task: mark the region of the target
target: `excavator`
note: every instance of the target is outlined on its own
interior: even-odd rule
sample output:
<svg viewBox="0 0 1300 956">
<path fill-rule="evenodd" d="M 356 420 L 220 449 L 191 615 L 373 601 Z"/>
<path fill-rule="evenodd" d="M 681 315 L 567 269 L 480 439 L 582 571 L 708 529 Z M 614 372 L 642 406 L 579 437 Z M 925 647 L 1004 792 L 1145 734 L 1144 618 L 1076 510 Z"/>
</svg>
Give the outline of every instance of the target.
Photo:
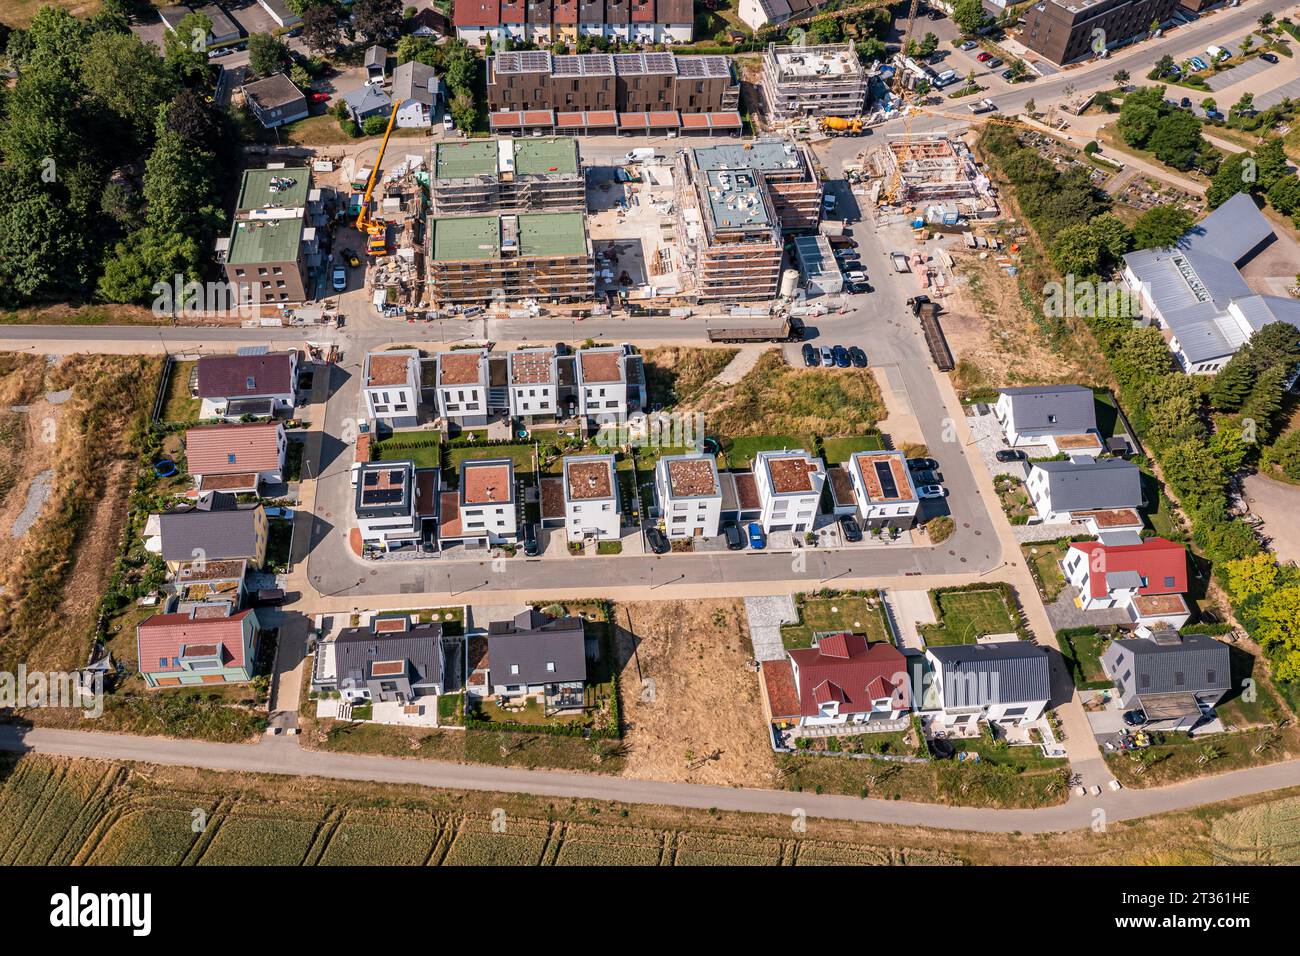
<svg viewBox="0 0 1300 956">
<path fill-rule="evenodd" d="M 367 236 L 367 254 L 371 256 L 381 256 L 387 254 L 387 224 L 384 220 L 370 217 L 371 203 L 375 186 L 380 174 L 385 151 L 395 124 L 396 117 L 403 101 L 395 99 L 383 139 L 376 160 L 369 176 L 355 225 L 356 229 Z"/>
</svg>

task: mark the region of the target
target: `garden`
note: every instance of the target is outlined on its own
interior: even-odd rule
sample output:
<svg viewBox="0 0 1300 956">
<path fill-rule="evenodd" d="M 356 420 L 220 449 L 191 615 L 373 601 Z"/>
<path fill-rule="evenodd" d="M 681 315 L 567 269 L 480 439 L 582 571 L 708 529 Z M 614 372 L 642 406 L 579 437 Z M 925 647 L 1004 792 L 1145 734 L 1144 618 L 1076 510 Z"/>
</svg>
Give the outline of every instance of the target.
<svg viewBox="0 0 1300 956">
<path fill-rule="evenodd" d="M 807 648 L 813 646 L 814 635 L 829 633 L 852 633 L 865 635 L 870 643 L 893 643 L 893 638 L 879 593 L 875 591 L 825 591 L 814 594 L 800 594 L 795 597 L 799 618 L 799 623 L 783 625 L 781 629 L 783 646 L 788 649 Z"/>
<path fill-rule="evenodd" d="M 953 645 L 977 642 L 980 637 L 1014 633 L 1024 639 L 1025 631 L 1010 585 L 970 588 L 932 589 L 931 601 L 936 613 L 936 623 L 920 625 L 919 630 L 927 645 Z"/>
</svg>

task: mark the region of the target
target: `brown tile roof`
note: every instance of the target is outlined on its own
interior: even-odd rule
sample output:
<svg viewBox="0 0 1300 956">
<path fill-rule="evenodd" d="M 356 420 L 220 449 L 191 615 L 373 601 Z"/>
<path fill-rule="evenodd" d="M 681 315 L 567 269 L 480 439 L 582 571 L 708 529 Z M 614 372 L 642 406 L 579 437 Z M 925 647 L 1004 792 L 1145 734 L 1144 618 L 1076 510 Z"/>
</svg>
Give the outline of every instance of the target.
<svg viewBox="0 0 1300 956">
<path fill-rule="evenodd" d="M 766 694 L 769 716 L 774 720 L 796 718 L 800 717 L 800 705 L 791 665 L 788 659 L 765 661 L 761 662 L 762 680 Z"/>
<path fill-rule="evenodd" d="M 816 464 L 803 456 L 790 456 L 786 457 L 773 457 L 766 460 L 773 490 L 778 493 L 795 493 L 812 491 L 813 485 L 810 475 L 818 470 Z"/>
<path fill-rule="evenodd" d="M 457 385 L 478 384 L 480 380 L 480 365 L 483 354 L 477 351 L 442 352 L 439 358 L 439 385 Z"/>
<path fill-rule="evenodd" d="M 588 383 L 611 382 L 619 382 L 623 380 L 623 373 L 621 364 L 619 360 L 622 353 L 618 350 L 602 351 L 585 350 L 580 353 L 582 381 Z"/>
<path fill-rule="evenodd" d="M 491 463 L 466 462 L 463 469 L 462 482 L 462 496 L 466 504 L 481 504 L 509 502 L 513 497 L 512 466 L 508 463 Z"/>
<path fill-rule="evenodd" d="M 754 474 L 750 472 L 741 472 L 734 475 L 738 505 L 741 511 L 757 510 L 761 508 L 761 503 Z"/>
<path fill-rule="evenodd" d="M 546 477 L 541 480 L 541 509 L 543 519 L 561 518 L 565 517 L 565 509 L 563 479 L 559 477 Z"/>
<path fill-rule="evenodd" d="M 613 490 L 613 471 L 611 463 L 606 459 L 592 461 L 565 462 L 569 500 L 597 500 L 611 497 Z"/>
<path fill-rule="evenodd" d="M 440 520 L 439 524 L 440 534 L 447 537 L 459 537 L 461 533 L 461 517 L 460 517 L 458 496 L 456 492 L 442 492 L 441 499 Z"/>
<path fill-rule="evenodd" d="M 910 500 L 915 497 L 906 463 L 900 455 L 864 452 L 854 455 L 854 459 L 870 501 L 887 501 Z M 876 462 L 888 463 L 898 493 L 885 497 L 875 466 Z"/>
<path fill-rule="evenodd" d="M 182 646 L 220 645 L 228 666 L 240 667 L 244 665 L 243 621 L 252 612 L 246 611 L 226 617 L 223 612 L 220 618 L 194 619 L 183 613 L 154 615 L 139 625 L 137 632 L 139 665 L 143 672 L 177 671 L 182 669 L 173 661 L 179 657 Z"/>
<path fill-rule="evenodd" d="M 273 423 L 207 426 L 189 429 L 186 434 L 185 446 L 188 469 L 191 475 L 227 475 L 275 471 L 280 468 L 278 445 L 280 426 Z"/>
<path fill-rule="evenodd" d="M 366 385 L 376 387 L 403 385 L 407 383 L 410 363 L 414 360 L 409 355 L 379 354 L 371 354 L 367 357 L 369 373 Z"/>
<path fill-rule="evenodd" d="M 371 666 L 371 674 L 374 676 L 390 676 L 404 673 L 406 669 L 406 665 L 404 661 L 376 661 Z"/>
<path fill-rule="evenodd" d="M 354 461 L 359 462 L 369 462 L 371 435 L 369 432 L 358 434 L 355 448 Z"/>
<path fill-rule="evenodd" d="M 543 384 L 551 381 L 553 353 L 548 352 L 516 351 L 511 354 L 510 363 L 511 383 L 516 385 Z"/>
<path fill-rule="evenodd" d="M 716 495 L 719 491 L 712 461 L 706 458 L 680 459 L 667 462 L 668 481 L 671 494 L 675 497 L 683 498 Z"/>
</svg>

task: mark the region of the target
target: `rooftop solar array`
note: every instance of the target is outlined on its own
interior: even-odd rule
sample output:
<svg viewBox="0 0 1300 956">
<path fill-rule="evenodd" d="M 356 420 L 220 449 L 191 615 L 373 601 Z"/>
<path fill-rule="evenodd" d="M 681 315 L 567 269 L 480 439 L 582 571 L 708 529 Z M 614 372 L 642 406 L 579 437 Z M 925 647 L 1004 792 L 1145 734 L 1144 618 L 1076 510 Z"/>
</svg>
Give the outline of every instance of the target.
<svg viewBox="0 0 1300 956">
<path fill-rule="evenodd" d="M 494 61 L 494 69 L 501 73 L 544 72 L 549 72 L 551 68 L 552 56 L 549 52 L 541 51 L 514 51 L 496 54 Z"/>
<path fill-rule="evenodd" d="M 614 71 L 613 57 L 608 54 L 559 55 L 553 59 L 552 75 L 561 76 L 590 76 L 613 75 Z"/>
<path fill-rule="evenodd" d="M 677 75 L 684 78 L 731 77 L 730 66 L 726 57 L 714 55 L 680 57 L 676 58 Z"/>
<path fill-rule="evenodd" d="M 877 461 L 873 463 L 880 485 L 883 498 L 890 499 L 898 497 L 898 488 L 894 478 L 891 462 L 887 461 Z"/>
</svg>

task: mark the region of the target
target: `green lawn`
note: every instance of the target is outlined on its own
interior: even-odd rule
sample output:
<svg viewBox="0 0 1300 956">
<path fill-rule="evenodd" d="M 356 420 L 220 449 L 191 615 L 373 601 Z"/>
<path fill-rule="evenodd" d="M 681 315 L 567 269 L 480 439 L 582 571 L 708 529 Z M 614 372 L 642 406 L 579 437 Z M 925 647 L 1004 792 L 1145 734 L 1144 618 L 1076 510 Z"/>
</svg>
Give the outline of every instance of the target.
<svg viewBox="0 0 1300 956">
<path fill-rule="evenodd" d="M 480 721 L 542 725 L 583 722 L 587 719 L 585 713 L 574 713 L 555 716 L 549 716 L 545 714 L 539 701 L 530 698 L 519 708 L 500 708 L 490 699 L 479 700 L 473 705 L 475 718 Z"/>
<path fill-rule="evenodd" d="M 760 451 L 804 448 L 808 451 L 810 444 L 806 438 L 787 435 L 764 435 L 758 436 L 740 437 L 723 442 L 723 455 L 718 465 L 728 470 L 749 470 L 753 468 L 754 458 Z"/>
<path fill-rule="evenodd" d="M 1059 563 L 1064 557 L 1069 547 L 1069 541 L 1057 541 L 1022 545 L 1021 549 L 1027 564 L 1030 568 L 1041 595 L 1045 603 L 1051 603 L 1057 598 L 1066 584 L 1064 573 Z"/>
<path fill-rule="evenodd" d="M 449 487 L 458 487 L 460 468 L 462 461 L 507 458 L 513 462 L 517 479 L 527 477 L 530 481 L 534 473 L 534 446 L 530 443 L 494 446 L 464 446 L 448 447 L 446 452 L 447 466 L 445 470 L 444 478 Z"/>
<path fill-rule="evenodd" d="M 382 612 L 385 614 L 415 616 L 417 623 L 430 623 L 438 620 L 443 626 L 445 636 L 459 636 L 464 633 L 465 619 L 464 607 L 455 606 L 389 611 Z"/>
<path fill-rule="evenodd" d="M 161 414 L 163 421 L 177 423 L 198 421 L 201 407 L 201 400 L 190 396 L 189 379 L 196 362 L 175 362 L 172 366 L 168 382 L 167 391 Z"/>
<path fill-rule="evenodd" d="M 1142 489 L 1146 504 L 1144 513 L 1150 527 L 1160 536 L 1175 541 L 1182 541 L 1185 537 L 1185 533 L 1179 520 L 1173 512 L 1173 505 L 1165 495 L 1158 479 L 1144 471 L 1142 475 Z"/>
<path fill-rule="evenodd" d="M 290 548 L 293 531 L 293 522 L 282 519 L 271 519 L 268 523 L 267 566 L 271 568 L 287 568 L 290 558 Z"/>
<path fill-rule="evenodd" d="M 1230 646 L 1230 662 L 1232 674 L 1230 697 L 1215 708 L 1226 725 L 1241 727 L 1274 723 L 1283 714 L 1284 710 L 1257 666 L 1257 659 L 1244 649 Z M 1253 682 L 1254 701 L 1245 700 L 1243 695 L 1247 679 Z"/>
<path fill-rule="evenodd" d="M 1009 475 L 999 475 L 994 478 L 994 486 L 1005 514 L 1012 525 L 1025 525 L 1029 518 L 1037 513 L 1021 480 Z"/>
<path fill-rule="evenodd" d="M 875 451 L 884 449 L 884 445 L 879 435 L 867 435 L 842 438 L 833 438 L 823 439 L 822 444 L 824 459 L 827 464 L 839 464 L 848 462 L 852 455 L 861 451 Z"/>
<path fill-rule="evenodd" d="M 800 596 L 797 600 L 801 619 L 799 624 L 786 625 L 781 628 L 783 644 L 787 649 L 812 647 L 814 633 L 843 632 L 865 634 L 870 642 L 893 642 L 882 606 L 877 602 L 874 608 L 865 597 L 850 595 L 829 598 Z"/>
<path fill-rule="evenodd" d="M 417 468 L 441 468 L 441 451 L 439 439 L 436 435 L 427 433 L 413 434 L 399 433 L 387 439 L 371 445 L 371 460 L 390 461 L 411 460 Z"/>
<path fill-rule="evenodd" d="M 1073 633 L 1069 631 L 1057 631 L 1057 637 L 1062 653 L 1076 685 L 1082 688 L 1099 689 L 1111 686 L 1113 682 L 1105 675 L 1100 662 L 1100 657 L 1109 644 L 1111 638 L 1094 628 L 1088 633 Z"/>
<path fill-rule="evenodd" d="M 1015 633 L 1016 624 L 1001 592 L 996 590 L 947 592 L 931 596 L 937 606 L 938 623 L 921 627 L 921 633 L 928 645 L 950 645 L 976 642 L 979 637 L 995 634 Z"/>
</svg>

